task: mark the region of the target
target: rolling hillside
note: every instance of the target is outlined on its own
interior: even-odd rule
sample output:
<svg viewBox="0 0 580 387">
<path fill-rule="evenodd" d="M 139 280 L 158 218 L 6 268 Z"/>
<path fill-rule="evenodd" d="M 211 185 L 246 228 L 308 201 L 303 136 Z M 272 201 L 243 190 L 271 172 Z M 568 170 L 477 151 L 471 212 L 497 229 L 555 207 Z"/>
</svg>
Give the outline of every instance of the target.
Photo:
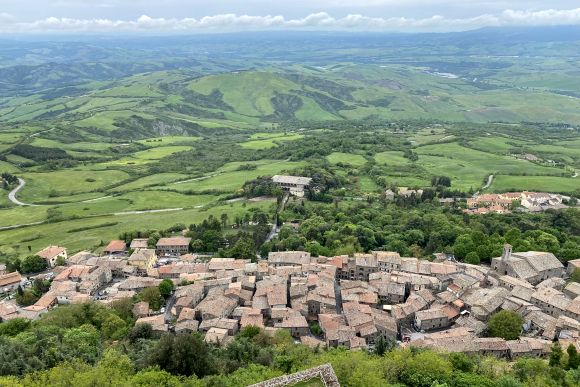
<svg viewBox="0 0 580 387">
<path fill-rule="evenodd" d="M 345 64 L 326 68 L 296 66 L 255 70 L 226 72 L 202 76 L 181 70 L 153 72 L 128 77 L 114 81 L 90 82 L 76 87 L 50 91 L 54 95 L 38 94 L 32 96 L 7 98 L 0 101 L 0 122 L 11 123 L 40 122 L 44 125 L 51 121 L 65 122 L 81 131 L 90 129 L 94 134 L 108 136 L 104 132 L 113 132 L 112 136 L 120 138 L 143 138 L 159 132 L 160 125 L 170 134 L 182 134 L 189 131 L 178 126 L 239 128 L 244 126 L 298 120 L 394 119 L 425 118 L 452 121 L 467 121 L 478 122 L 501 121 L 505 122 L 542 121 L 580 123 L 580 99 L 543 89 L 524 89 L 464 79 L 452 74 L 436 73 L 425 68 L 394 65 L 365 65 Z"/>
</svg>

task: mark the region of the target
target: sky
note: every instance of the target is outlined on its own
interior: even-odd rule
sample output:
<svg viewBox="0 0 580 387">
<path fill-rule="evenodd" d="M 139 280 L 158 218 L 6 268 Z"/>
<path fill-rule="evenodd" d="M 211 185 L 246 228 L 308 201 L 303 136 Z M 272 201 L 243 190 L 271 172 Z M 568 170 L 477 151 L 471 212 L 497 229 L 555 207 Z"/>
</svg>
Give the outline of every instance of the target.
<svg viewBox="0 0 580 387">
<path fill-rule="evenodd" d="M 510 26 L 580 25 L 580 0 L 340 0 L 0 0 L 0 34 L 19 33 L 76 33 L 80 32 L 99 33 L 186 33 L 223 32 L 253 30 L 333 30 L 407 32 L 440 32 L 469 30 L 483 27 Z"/>
</svg>

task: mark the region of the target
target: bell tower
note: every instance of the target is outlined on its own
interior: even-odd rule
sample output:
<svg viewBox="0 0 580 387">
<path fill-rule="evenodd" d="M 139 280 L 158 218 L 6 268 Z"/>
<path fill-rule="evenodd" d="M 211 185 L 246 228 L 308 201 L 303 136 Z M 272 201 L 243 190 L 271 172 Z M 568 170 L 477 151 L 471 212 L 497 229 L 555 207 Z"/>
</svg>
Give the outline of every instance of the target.
<svg viewBox="0 0 580 387">
<path fill-rule="evenodd" d="M 503 247 L 502 262 L 506 263 L 505 262 L 510 259 L 512 251 L 512 247 L 510 244 L 506 243 Z"/>
</svg>

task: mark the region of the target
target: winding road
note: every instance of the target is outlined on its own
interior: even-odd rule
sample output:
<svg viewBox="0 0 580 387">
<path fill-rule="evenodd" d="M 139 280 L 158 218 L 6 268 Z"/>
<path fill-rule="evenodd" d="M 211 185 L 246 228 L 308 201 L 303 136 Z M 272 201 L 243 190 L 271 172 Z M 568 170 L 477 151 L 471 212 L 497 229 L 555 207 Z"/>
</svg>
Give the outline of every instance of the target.
<svg viewBox="0 0 580 387">
<path fill-rule="evenodd" d="M 25 186 L 26 182 L 22 178 L 18 178 L 19 184 L 18 186 L 11 191 L 8 195 L 9 200 L 15 204 L 19 206 L 37 206 L 33 204 L 24 203 L 20 201 L 16 198 L 17 193 Z"/>
</svg>

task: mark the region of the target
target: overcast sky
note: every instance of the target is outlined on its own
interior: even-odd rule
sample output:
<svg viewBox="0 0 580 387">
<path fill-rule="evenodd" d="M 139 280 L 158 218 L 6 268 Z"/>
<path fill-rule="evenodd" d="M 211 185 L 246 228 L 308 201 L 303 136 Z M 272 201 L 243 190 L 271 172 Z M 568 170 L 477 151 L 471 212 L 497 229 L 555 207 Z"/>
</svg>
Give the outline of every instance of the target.
<svg viewBox="0 0 580 387">
<path fill-rule="evenodd" d="M 0 0 L 0 32 L 116 32 L 215 32 L 245 30 L 282 29 L 296 30 L 300 29 L 374 31 L 455 31 L 491 26 L 554 25 L 580 24 L 580 0 L 341 0 Z"/>
</svg>

